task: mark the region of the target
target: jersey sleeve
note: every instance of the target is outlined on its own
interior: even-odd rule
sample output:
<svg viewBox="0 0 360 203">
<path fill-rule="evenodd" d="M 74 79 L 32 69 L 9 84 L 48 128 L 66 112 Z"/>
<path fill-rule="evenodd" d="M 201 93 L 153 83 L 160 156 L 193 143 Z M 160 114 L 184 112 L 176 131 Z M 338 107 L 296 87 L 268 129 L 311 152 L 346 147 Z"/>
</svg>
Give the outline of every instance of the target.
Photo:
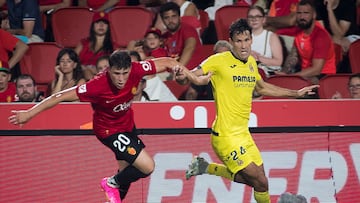
<svg viewBox="0 0 360 203">
<path fill-rule="evenodd" d="M 76 88 L 76 92 L 78 97 L 81 102 L 87 102 L 96 103 L 97 99 L 96 101 L 97 96 L 101 90 L 99 87 L 103 86 L 103 84 L 101 84 L 101 80 L 97 78 L 94 79 L 89 81 L 84 84 L 81 85 Z M 105 73 L 102 77 L 106 77 Z"/>
<path fill-rule="evenodd" d="M 219 54 L 217 54 L 211 56 L 206 59 L 199 65 L 201 69 L 202 69 L 204 74 L 208 74 L 206 73 L 211 72 L 214 74 L 216 73 L 216 68 L 218 67 L 217 65 L 220 60 L 221 62 L 221 58 Z"/>
</svg>

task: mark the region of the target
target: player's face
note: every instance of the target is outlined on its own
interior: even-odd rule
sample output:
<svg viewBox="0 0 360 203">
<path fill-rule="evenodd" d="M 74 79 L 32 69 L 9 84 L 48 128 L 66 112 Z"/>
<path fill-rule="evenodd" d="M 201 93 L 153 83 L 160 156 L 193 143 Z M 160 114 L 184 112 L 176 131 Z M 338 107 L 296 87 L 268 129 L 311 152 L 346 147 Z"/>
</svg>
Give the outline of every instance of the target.
<svg viewBox="0 0 360 203">
<path fill-rule="evenodd" d="M 31 79 L 27 78 L 25 79 L 20 79 L 17 83 L 16 89 L 18 97 L 19 97 L 20 101 L 24 101 L 29 102 L 33 101 L 35 98 L 36 88 L 33 83 Z"/>
<path fill-rule="evenodd" d="M 251 49 L 252 39 L 251 35 L 249 31 L 247 31 L 243 33 L 235 34 L 230 38 L 230 42 L 233 46 L 233 51 L 236 56 L 240 59 L 243 60 L 247 60 L 251 53 Z"/>
<path fill-rule="evenodd" d="M 113 84 L 114 85 L 119 89 L 123 89 L 127 81 L 131 70 L 130 67 L 125 69 L 119 69 L 115 67 L 112 67 L 111 69 L 110 67 L 109 74 Z"/>
<path fill-rule="evenodd" d="M 176 32 L 178 29 L 180 25 L 180 17 L 175 11 L 171 10 L 164 12 L 162 19 L 163 22 L 167 29 L 168 30 L 171 32 Z"/>
</svg>

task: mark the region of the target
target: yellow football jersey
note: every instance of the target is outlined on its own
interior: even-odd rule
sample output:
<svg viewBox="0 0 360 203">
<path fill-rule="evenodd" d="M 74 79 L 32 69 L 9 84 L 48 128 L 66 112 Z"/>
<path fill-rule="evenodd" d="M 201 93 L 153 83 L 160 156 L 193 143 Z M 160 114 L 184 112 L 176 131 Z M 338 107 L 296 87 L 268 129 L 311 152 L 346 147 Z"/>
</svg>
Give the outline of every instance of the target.
<svg viewBox="0 0 360 203">
<path fill-rule="evenodd" d="M 209 71 L 213 73 L 211 80 L 213 88 L 213 92 L 217 113 L 216 117 L 213 123 L 212 129 L 220 136 L 230 136 L 239 135 L 248 130 L 248 122 L 252 104 L 252 94 L 256 84 L 256 81 L 261 79 L 255 59 L 251 56 L 249 56 L 248 61 L 244 63 L 238 59 L 229 51 L 217 54 L 211 56 L 200 64 L 202 69 L 205 74 Z"/>
</svg>

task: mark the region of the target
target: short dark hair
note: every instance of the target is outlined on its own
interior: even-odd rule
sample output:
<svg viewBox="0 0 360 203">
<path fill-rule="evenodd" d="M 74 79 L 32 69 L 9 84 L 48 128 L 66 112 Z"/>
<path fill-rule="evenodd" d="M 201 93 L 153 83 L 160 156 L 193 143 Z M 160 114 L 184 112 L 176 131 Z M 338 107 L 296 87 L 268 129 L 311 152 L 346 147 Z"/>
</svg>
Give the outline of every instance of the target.
<svg viewBox="0 0 360 203">
<path fill-rule="evenodd" d="M 315 12 L 316 10 L 316 8 L 313 0 L 301 0 L 298 4 L 298 6 L 302 6 L 307 5 L 311 6 L 311 7 Z"/>
<path fill-rule="evenodd" d="M 235 34 L 239 34 L 246 33 L 247 30 L 250 34 L 251 37 L 252 31 L 252 30 L 248 23 L 246 19 L 239 19 L 235 21 L 230 25 L 229 31 L 229 35 L 231 39 L 232 39 Z"/>
<path fill-rule="evenodd" d="M 116 51 L 110 55 L 109 61 L 110 69 L 114 67 L 114 68 L 121 69 L 126 69 L 131 67 L 131 58 L 128 52 L 129 51 Z"/>
<path fill-rule="evenodd" d="M 34 87 L 36 84 L 34 78 L 29 74 L 23 74 L 19 76 L 16 78 L 16 87 L 18 82 L 18 81 L 24 79 L 31 79 Z"/>
<path fill-rule="evenodd" d="M 161 6 L 159 10 L 159 12 L 162 19 L 164 14 L 164 13 L 171 10 L 175 12 L 180 16 L 180 9 L 179 5 L 173 2 L 168 2 L 162 5 Z"/>
</svg>

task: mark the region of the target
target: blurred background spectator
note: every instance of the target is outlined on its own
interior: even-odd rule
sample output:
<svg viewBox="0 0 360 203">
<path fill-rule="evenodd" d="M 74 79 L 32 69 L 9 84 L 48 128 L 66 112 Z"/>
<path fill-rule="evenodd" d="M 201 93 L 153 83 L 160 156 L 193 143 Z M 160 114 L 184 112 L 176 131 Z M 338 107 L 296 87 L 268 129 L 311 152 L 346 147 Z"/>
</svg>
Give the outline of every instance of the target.
<svg viewBox="0 0 360 203">
<path fill-rule="evenodd" d="M 354 74 L 349 77 L 348 88 L 351 98 L 356 99 L 360 99 L 360 73 L 355 73 L 357 74 Z M 339 99 L 343 98 L 343 94 L 342 96 L 339 92 L 337 92 L 331 97 L 334 99 Z"/>
<path fill-rule="evenodd" d="M 309 80 L 313 84 L 318 84 L 320 78 L 327 74 L 334 74 L 336 73 L 334 48 L 331 37 L 327 31 L 316 20 L 316 13 L 314 5 L 311 0 L 301 0 L 298 5 L 297 9 L 296 18 L 297 26 L 302 30 L 295 38 L 293 47 L 286 59 L 282 71 L 300 76 Z M 295 68 L 300 64 L 300 69 Z M 278 71 L 277 74 L 281 74 Z"/>
<path fill-rule="evenodd" d="M 169 3 L 163 4 L 160 8 L 160 15 L 163 22 L 166 27 L 167 31 L 164 35 L 165 41 L 165 48 L 167 51 L 169 56 L 174 57 L 172 58 L 177 58 L 179 62 L 183 64 L 189 68 L 194 68 L 189 66 L 189 62 L 193 59 L 194 55 L 201 45 L 200 39 L 198 34 L 194 27 L 190 26 L 187 24 L 181 23 L 180 16 L 180 7 L 176 3 L 172 2 L 167 2 Z"/>
<path fill-rule="evenodd" d="M 15 84 L 11 82 L 10 83 L 11 76 L 9 67 L 7 63 L 2 61 L 0 61 L 0 102 L 13 102 L 15 101 L 16 89 Z"/>
<path fill-rule="evenodd" d="M 182 0 L 169 0 L 169 2 L 173 2 L 177 4 L 179 6 L 180 10 L 180 16 L 182 24 L 186 24 L 193 27 L 197 30 L 199 35 L 201 26 L 199 12 L 195 4 L 190 1 Z M 154 26 L 159 29 L 164 34 L 167 30 L 167 25 L 165 25 L 161 17 L 161 12 L 160 15 L 158 15 Z"/>
<path fill-rule="evenodd" d="M 20 75 L 16 80 L 16 92 L 17 102 L 38 102 L 44 99 L 44 92 L 38 92 L 37 89 L 35 81 L 32 76 L 27 74 L 22 74 L 24 75 Z"/>
<path fill-rule="evenodd" d="M 37 42 L 43 42 L 45 38 L 45 34 L 43 28 L 40 13 L 39 5 L 37 0 L 21 0 L 23 1 L 15 0 L 7 0 L 6 3 L 8 14 L 9 25 L 7 27 L 6 25 L 2 28 L 4 29 L 12 34 L 26 37 L 28 43 Z"/>
<path fill-rule="evenodd" d="M 97 59 L 96 66 L 97 73 L 98 73 L 105 71 L 108 67 L 109 69 L 109 57 L 111 56 L 107 55 L 104 55 L 102 56 Z"/>
<path fill-rule="evenodd" d="M 51 94 L 53 94 L 69 88 L 72 87 L 80 85 L 85 83 L 85 81 L 78 56 L 74 50 L 69 48 L 63 48 L 59 53 L 57 57 L 56 62 L 55 73 L 56 71 L 55 80 L 52 82 L 51 87 Z"/>
<path fill-rule="evenodd" d="M 317 18 L 331 35 L 334 43 L 339 44 L 342 48 L 344 53 L 348 51 L 351 43 L 360 38 L 357 27 L 356 16 L 357 9 L 355 0 L 348 0 L 344 1 L 336 0 L 325 0 L 323 1 L 316 1 L 317 14 Z M 351 70 L 347 54 L 344 54 L 341 61 L 338 65 L 337 72 L 340 73 L 351 73 Z"/>
<path fill-rule="evenodd" d="M 258 67 L 264 70 L 267 76 L 274 73 L 274 71 L 278 71 L 281 70 L 281 66 L 283 62 L 283 50 L 281 42 L 277 34 L 270 31 L 264 29 L 265 20 L 265 14 L 264 9 L 258 6 L 251 6 L 248 11 L 247 17 L 249 25 L 252 29 L 252 46 L 251 44 L 252 55 L 258 63 Z"/>
<path fill-rule="evenodd" d="M 103 12 L 96 12 L 94 14 L 92 23 L 90 28 L 89 37 L 82 39 L 75 49 L 75 51 L 78 55 L 80 59 L 81 66 L 83 70 L 85 79 L 89 80 L 93 78 L 93 76 L 97 74 L 96 66 L 96 62 L 98 58 L 104 55 L 110 55 L 113 51 L 113 44 L 111 39 L 111 35 L 109 23 L 108 14 Z"/>
</svg>

